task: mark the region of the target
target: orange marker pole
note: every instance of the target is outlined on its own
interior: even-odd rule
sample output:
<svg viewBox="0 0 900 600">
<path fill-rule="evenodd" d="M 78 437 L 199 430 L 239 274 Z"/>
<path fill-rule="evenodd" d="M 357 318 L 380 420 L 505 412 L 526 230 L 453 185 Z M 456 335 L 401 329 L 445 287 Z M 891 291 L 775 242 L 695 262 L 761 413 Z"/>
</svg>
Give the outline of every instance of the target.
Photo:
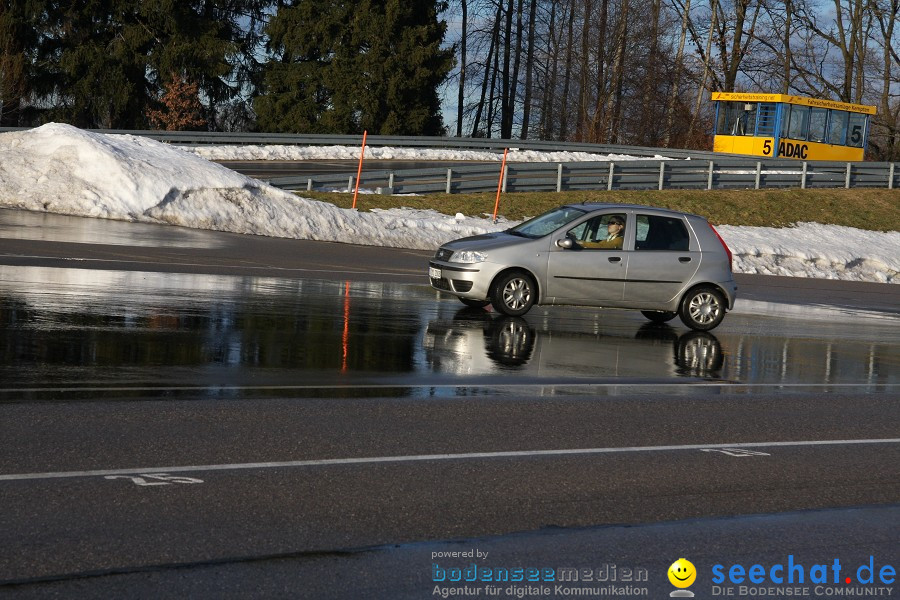
<svg viewBox="0 0 900 600">
<path fill-rule="evenodd" d="M 362 168 L 367 135 L 367 130 L 364 130 L 362 145 L 359 162 L 358 170 L 356 180 L 354 193 L 352 207 L 354 209 L 356 208 L 360 182 Z"/>
<path fill-rule="evenodd" d="M 503 181 L 506 170 L 506 164 L 507 160 L 508 148 L 505 148 L 502 162 L 496 197 L 495 205 L 493 213 L 493 222 L 496 223 L 497 221 L 497 215 L 499 207 L 500 197 L 502 186 Z"/>
</svg>

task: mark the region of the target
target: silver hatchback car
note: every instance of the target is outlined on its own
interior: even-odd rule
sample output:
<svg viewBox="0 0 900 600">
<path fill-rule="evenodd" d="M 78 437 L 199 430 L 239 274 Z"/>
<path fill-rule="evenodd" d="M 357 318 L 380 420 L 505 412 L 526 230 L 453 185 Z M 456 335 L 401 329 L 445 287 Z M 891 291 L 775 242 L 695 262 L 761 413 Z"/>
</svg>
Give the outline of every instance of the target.
<svg viewBox="0 0 900 600">
<path fill-rule="evenodd" d="M 467 306 L 493 305 L 496 310 L 511 316 L 523 315 L 534 305 L 580 305 L 639 310 L 652 321 L 662 323 L 679 316 L 685 325 L 694 330 L 709 331 L 721 322 L 727 310 L 733 309 L 737 287 L 732 274 L 732 254 L 724 241 L 704 217 L 664 209 L 635 205 L 609 204 L 574 204 L 561 206 L 503 232 L 464 238 L 442 245 L 429 264 L 429 277 L 433 288 L 455 295 Z"/>
</svg>

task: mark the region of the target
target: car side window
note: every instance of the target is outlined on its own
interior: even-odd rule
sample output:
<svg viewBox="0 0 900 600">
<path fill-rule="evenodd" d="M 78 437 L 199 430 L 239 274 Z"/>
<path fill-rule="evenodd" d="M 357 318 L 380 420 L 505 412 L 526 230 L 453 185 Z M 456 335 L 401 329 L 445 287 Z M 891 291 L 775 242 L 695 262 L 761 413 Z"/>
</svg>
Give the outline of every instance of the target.
<svg viewBox="0 0 900 600">
<path fill-rule="evenodd" d="M 567 232 L 567 236 L 575 241 L 582 249 L 594 249 L 617 250 L 622 249 L 627 223 L 625 214 L 604 214 L 587 220 Z"/>
<path fill-rule="evenodd" d="M 690 240 L 688 232 L 682 219 L 675 217 L 667 217 L 651 215 L 640 215 L 636 216 L 636 227 L 635 250 L 655 250 L 688 251 L 690 246 Z"/>
</svg>

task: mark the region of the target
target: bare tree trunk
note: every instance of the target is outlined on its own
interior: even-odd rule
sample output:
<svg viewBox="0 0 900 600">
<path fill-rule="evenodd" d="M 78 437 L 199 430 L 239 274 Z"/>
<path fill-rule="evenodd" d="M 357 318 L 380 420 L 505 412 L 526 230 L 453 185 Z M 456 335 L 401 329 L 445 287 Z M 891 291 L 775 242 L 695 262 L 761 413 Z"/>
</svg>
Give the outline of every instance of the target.
<svg viewBox="0 0 900 600">
<path fill-rule="evenodd" d="M 900 55 L 897 48 L 893 43 L 894 33 L 897 21 L 900 16 L 900 0 L 887 0 L 886 6 L 881 6 L 877 2 L 873 2 L 880 27 L 883 43 L 883 57 L 882 88 L 880 100 L 880 108 L 877 122 L 885 131 L 885 139 L 876 159 L 888 161 L 895 161 L 900 159 L 900 102 L 891 105 L 891 93 L 893 81 L 892 73 L 895 63 L 900 68 Z"/>
<path fill-rule="evenodd" d="M 794 11 L 793 4 L 793 0 L 785 0 L 785 25 L 783 41 L 784 52 L 783 79 L 782 94 L 790 94 L 792 76 L 791 72 L 792 64 L 792 56 L 791 43 L 793 16 Z"/>
<path fill-rule="evenodd" d="M 664 137 L 662 143 L 663 147 L 668 147 L 671 142 L 671 135 L 674 124 L 674 117 L 675 107 L 680 91 L 680 83 L 683 66 L 684 49 L 687 35 L 690 18 L 690 0 L 685 0 L 682 18 L 681 31 L 678 48 L 676 53 L 673 78 L 671 91 L 667 99 L 665 120 Z"/>
<path fill-rule="evenodd" d="M 661 0 L 651 0 L 651 26 L 649 38 L 649 49 L 645 74 L 643 84 L 641 106 L 641 125 L 638 138 L 643 145 L 657 146 L 657 140 L 652 135 L 653 124 L 657 122 L 656 113 L 652 106 L 656 88 L 658 70 L 659 26 Z"/>
<path fill-rule="evenodd" d="M 499 33 L 498 31 L 497 50 L 494 55 L 494 63 L 492 73 L 489 98 L 488 102 L 487 137 L 493 137 L 494 125 L 495 119 L 497 112 L 496 95 L 497 79 L 498 75 L 502 76 L 500 62 Z M 501 96 L 500 101 L 500 110 L 502 114 L 503 100 Z"/>
<path fill-rule="evenodd" d="M 707 80 L 711 72 L 710 63 L 710 56 L 712 48 L 712 42 L 718 26 L 717 22 L 718 18 L 718 0 L 711 0 L 712 15 L 712 19 L 708 35 L 706 46 L 703 75 L 697 93 L 695 107 L 687 133 L 689 140 L 692 136 L 701 110 L 703 98 L 708 94 L 707 87 Z"/>
<path fill-rule="evenodd" d="M 579 90 L 577 109 L 577 117 L 575 137 L 577 141 L 583 141 L 585 137 L 585 131 L 588 124 L 587 106 L 589 101 L 588 95 L 591 87 L 589 83 L 590 69 L 590 34 L 591 16 L 593 11 L 592 0 L 581 0 L 584 8 L 584 13 L 582 25 L 581 40 Z"/>
<path fill-rule="evenodd" d="M 467 0 L 460 0 L 461 4 L 462 16 L 460 50 L 460 73 L 458 91 L 457 125 L 456 134 L 457 137 L 462 137 L 465 88 L 467 56 L 467 27 L 468 23 L 467 10 Z"/>
<path fill-rule="evenodd" d="M 512 55 L 512 21 L 514 6 L 514 0 L 508 0 L 505 24 L 503 61 L 501 79 L 501 94 L 500 105 L 501 109 L 500 122 L 500 137 L 505 139 L 511 136 L 512 110 L 513 102 L 511 96 L 511 74 L 510 70 Z"/>
<path fill-rule="evenodd" d="M 502 4 L 498 4 L 498 12 L 494 24 L 487 58 L 484 67 L 484 77 L 482 83 L 480 98 L 476 111 L 472 132 L 472 137 L 477 137 L 479 132 L 479 128 L 485 102 L 488 85 L 488 81 L 495 72 L 492 68 L 491 62 L 495 52 L 498 41 Z M 489 129 L 485 134 L 485 137 L 490 137 Z M 491 95 L 494 95 L 492 89 Z"/>
<path fill-rule="evenodd" d="M 598 18 L 597 65 L 595 93 L 596 95 L 594 112 L 592 120 L 590 140 L 596 143 L 601 143 L 605 141 L 606 137 L 601 124 L 604 120 L 606 104 L 609 96 L 606 92 L 607 86 L 605 67 L 606 59 L 606 41 L 608 26 L 608 18 L 609 0 L 601 0 L 600 10 Z"/>
<path fill-rule="evenodd" d="M 608 111 L 610 120 L 610 133 L 609 140 L 611 144 L 616 144 L 619 138 L 621 125 L 622 97 L 624 82 L 624 63 L 626 46 L 628 41 L 628 18 L 629 0 L 622 0 L 620 7 L 620 13 L 617 24 L 615 50 L 611 81 L 613 89 L 610 99 L 610 106 Z"/>
<path fill-rule="evenodd" d="M 552 49 L 548 47 L 548 51 L 551 55 L 549 79 L 549 83 L 545 83 L 541 112 L 541 130 L 539 134 L 541 139 L 551 139 L 553 127 L 552 116 L 555 112 L 556 87 L 558 80 L 559 54 L 563 34 L 561 30 L 559 36 L 554 39 L 553 34 L 556 30 L 556 14 L 557 2 L 552 3 L 549 25 L 549 37 L 553 42 Z"/>
<path fill-rule="evenodd" d="M 506 117 L 504 139 L 511 139 L 514 119 L 516 102 L 518 91 L 519 71 L 520 71 L 522 48 L 522 22 L 523 0 L 518 0 L 516 12 L 516 42 L 511 79 L 511 86 L 508 110 Z"/>
<path fill-rule="evenodd" d="M 572 48 L 575 12 L 574 7 L 574 3 L 570 3 L 570 7 L 567 36 L 564 81 L 562 104 L 559 108 L 561 114 L 560 121 L 560 139 L 564 141 L 567 137 L 568 133 L 567 129 L 568 121 L 568 96 L 570 87 L 572 60 Z"/>
<path fill-rule="evenodd" d="M 531 0 L 529 10 L 528 43 L 526 58 L 525 91 L 523 102 L 523 119 L 520 137 L 523 141 L 528 138 L 532 96 L 534 61 L 535 26 L 537 9 L 537 0 Z"/>
</svg>

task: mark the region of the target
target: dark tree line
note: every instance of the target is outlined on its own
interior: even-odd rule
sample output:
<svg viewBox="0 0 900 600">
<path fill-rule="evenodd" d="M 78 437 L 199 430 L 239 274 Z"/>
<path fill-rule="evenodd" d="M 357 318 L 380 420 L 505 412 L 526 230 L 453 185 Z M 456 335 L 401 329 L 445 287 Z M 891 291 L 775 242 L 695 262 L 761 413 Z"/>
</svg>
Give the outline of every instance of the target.
<svg viewBox="0 0 900 600">
<path fill-rule="evenodd" d="M 353 133 L 367 129 L 376 134 L 442 134 L 438 88 L 454 65 L 453 48 L 444 48 L 445 25 L 437 16 L 446 6 L 433 0 L 364 0 L 354 3 L 326 0 L 3 0 L 0 4 L 0 125 L 30 125 L 56 120 L 87 128 L 141 129 L 164 122 L 195 123 L 195 127 L 229 130 L 258 127 L 268 131 Z M 191 98 L 173 99 L 172 95 L 195 88 L 205 113 L 202 124 L 159 115 L 171 106 L 190 104 Z"/>
<path fill-rule="evenodd" d="M 177 97 L 175 89 L 196 89 L 204 113 L 201 128 L 343 133 L 440 134 L 446 119 L 455 135 L 603 142 L 651 146 L 710 147 L 710 94 L 715 90 L 790 93 L 878 106 L 869 143 L 872 158 L 900 159 L 900 0 L 448 0 L 140 0 L 0 0 L 0 125 L 23 125 L 58 120 L 84 127 L 143 128 L 168 105 L 197 104 Z M 442 115 L 441 99 L 457 107 Z"/>
</svg>

